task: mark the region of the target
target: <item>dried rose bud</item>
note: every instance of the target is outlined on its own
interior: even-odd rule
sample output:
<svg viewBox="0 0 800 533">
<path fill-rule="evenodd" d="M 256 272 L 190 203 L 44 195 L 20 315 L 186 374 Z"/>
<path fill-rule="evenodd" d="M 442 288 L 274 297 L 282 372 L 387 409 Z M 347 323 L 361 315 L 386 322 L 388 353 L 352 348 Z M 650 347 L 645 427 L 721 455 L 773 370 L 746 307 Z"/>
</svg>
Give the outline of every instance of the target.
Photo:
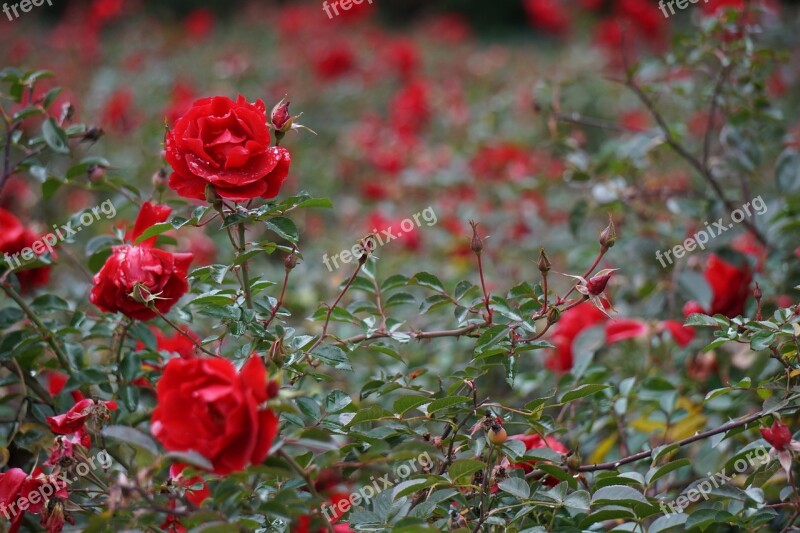
<svg viewBox="0 0 800 533">
<path fill-rule="evenodd" d="M 166 169 L 162 168 L 152 175 L 151 181 L 154 187 L 157 191 L 161 191 L 165 190 L 168 184 L 168 175 Z"/>
<path fill-rule="evenodd" d="M 544 248 L 540 248 L 540 256 L 538 262 L 538 267 L 541 273 L 545 274 L 551 270 L 551 264 L 547 255 Z"/>
<path fill-rule="evenodd" d="M 607 252 L 611 247 L 613 247 L 616 241 L 616 234 L 614 225 L 613 220 L 609 213 L 609 223 L 607 227 L 601 232 L 600 236 L 599 241 L 601 245 L 601 249 L 603 253 Z"/>
<path fill-rule="evenodd" d="M 603 293 L 612 274 L 606 274 L 604 275 L 595 276 L 587 280 L 586 287 L 590 295 L 597 296 Z"/>
<path fill-rule="evenodd" d="M 470 247 L 472 251 L 476 254 L 480 254 L 483 249 L 483 244 L 482 240 L 479 236 L 477 230 L 478 225 L 476 222 L 470 221 L 471 226 L 473 231 L 473 234 Z"/>
<path fill-rule="evenodd" d="M 759 285 L 756 281 L 755 286 L 753 292 L 754 297 L 757 301 L 761 299 L 763 295 Z"/>
<path fill-rule="evenodd" d="M 551 307 L 547 314 L 547 322 L 550 326 L 556 323 L 560 320 L 561 314 L 560 310 L 556 307 Z"/>
<path fill-rule="evenodd" d="M 290 253 L 284 260 L 284 266 L 286 271 L 291 271 L 297 266 L 298 262 L 298 258 L 294 252 Z"/>
</svg>

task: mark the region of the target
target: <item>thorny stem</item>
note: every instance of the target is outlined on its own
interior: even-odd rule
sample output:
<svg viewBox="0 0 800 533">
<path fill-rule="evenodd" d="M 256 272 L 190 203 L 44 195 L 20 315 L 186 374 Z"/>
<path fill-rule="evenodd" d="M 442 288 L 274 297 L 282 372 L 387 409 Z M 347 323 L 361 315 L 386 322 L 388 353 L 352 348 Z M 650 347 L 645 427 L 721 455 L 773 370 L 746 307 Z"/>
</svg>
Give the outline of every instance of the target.
<svg viewBox="0 0 800 533">
<path fill-rule="evenodd" d="M 717 428 L 703 432 L 687 438 L 677 441 L 671 444 L 681 447 L 748 424 L 770 414 L 776 410 L 763 410 L 758 412 L 727 423 Z M 650 458 L 654 450 L 650 449 L 626 457 L 618 460 L 590 465 L 583 465 L 577 468 L 577 472 L 592 472 L 602 470 L 612 470 L 624 465 L 644 459 Z M 777 411 L 794 408 L 795 407 L 786 407 Z"/>
<path fill-rule="evenodd" d="M 212 352 L 206 349 L 183 329 L 181 328 L 169 319 L 162 313 L 153 306 L 151 309 L 157 313 L 159 317 L 163 319 L 166 323 L 176 331 L 186 338 L 191 341 L 194 346 L 201 351 L 206 354 L 214 357 L 218 357 L 218 354 Z"/>
<path fill-rule="evenodd" d="M 246 302 L 249 309 L 253 309 L 252 294 L 251 296 L 249 277 L 249 263 L 247 259 L 241 264 L 242 278 L 242 288 L 244 292 Z M 246 250 L 245 241 L 245 232 L 246 228 L 244 223 L 240 223 L 238 226 L 238 237 L 239 235 L 238 251 L 240 254 L 244 254 Z"/>
</svg>

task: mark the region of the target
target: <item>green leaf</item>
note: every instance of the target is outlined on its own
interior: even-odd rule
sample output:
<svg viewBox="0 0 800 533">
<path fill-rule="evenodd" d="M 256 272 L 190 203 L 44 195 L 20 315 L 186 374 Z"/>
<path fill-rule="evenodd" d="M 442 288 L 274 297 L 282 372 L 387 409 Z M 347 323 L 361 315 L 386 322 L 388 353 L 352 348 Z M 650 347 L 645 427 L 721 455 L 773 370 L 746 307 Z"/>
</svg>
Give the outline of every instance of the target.
<svg viewBox="0 0 800 533">
<path fill-rule="evenodd" d="M 468 403 L 472 401 L 472 398 L 465 396 L 448 396 L 431 402 L 427 409 L 428 414 L 432 414 L 438 411 L 459 405 Z"/>
<path fill-rule="evenodd" d="M 494 347 L 501 340 L 508 337 L 508 327 L 504 325 L 499 325 L 489 328 L 483 332 L 476 343 L 474 350 L 476 354 L 480 354 L 489 348 Z"/>
<path fill-rule="evenodd" d="M 707 316 L 702 314 L 694 313 L 689 316 L 684 325 L 689 326 L 697 326 L 714 327 L 718 327 L 719 323 L 712 317 Z"/>
<path fill-rule="evenodd" d="M 560 401 L 561 403 L 565 403 L 589 396 L 605 389 L 610 388 L 610 385 L 598 384 L 586 384 L 580 386 L 575 389 L 564 394 Z"/>
<path fill-rule="evenodd" d="M 101 431 L 102 435 L 106 437 L 132 446 L 139 449 L 143 449 L 153 455 L 158 455 L 158 447 L 154 440 L 148 435 L 138 430 L 131 427 L 117 425 L 115 426 L 108 426 Z"/>
<path fill-rule="evenodd" d="M 425 272 L 419 272 L 412 277 L 408 282 L 409 284 L 429 288 L 435 291 L 443 293 L 446 292 L 443 285 L 439 278 L 432 274 Z"/>
<path fill-rule="evenodd" d="M 291 219 L 284 217 L 276 217 L 266 221 L 265 224 L 267 228 L 283 238 L 294 244 L 297 244 L 299 237 L 297 227 Z"/>
<path fill-rule="evenodd" d="M 662 477 L 680 468 L 691 465 L 691 462 L 687 459 L 683 458 L 668 463 L 656 468 L 650 469 L 645 477 L 646 483 L 650 485 Z"/>
<path fill-rule="evenodd" d="M 352 367 L 350 363 L 346 352 L 340 348 L 333 346 L 320 346 L 310 354 L 324 363 L 336 369 L 343 370 L 352 371 Z"/>
<path fill-rule="evenodd" d="M 448 470 L 448 474 L 453 483 L 458 484 L 461 479 L 471 475 L 487 466 L 483 462 L 471 459 L 460 459 L 462 460 L 457 460 L 452 463 Z"/>
<path fill-rule="evenodd" d="M 510 477 L 498 483 L 498 488 L 503 491 L 512 495 L 522 500 L 527 500 L 530 496 L 530 487 L 524 479 L 515 477 Z"/>
<path fill-rule="evenodd" d="M 69 154 L 70 150 L 68 144 L 67 137 L 63 129 L 57 126 L 53 118 L 49 118 L 42 124 L 42 135 L 47 145 L 55 152 L 61 154 Z"/>
<path fill-rule="evenodd" d="M 169 222 L 161 222 L 163 223 L 158 223 L 148 228 L 135 240 L 134 244 L 139 244 L 147 239 L 155 236 L 160 235 L 166 232 L 174 229 L 173 225 Z"/>
<path fill-rule="evenodd" d="M 431 398 L 424 396 L 419 396 L 414 395 L 410 396 L 404 396 L 396 400 L 393 405 L 393 409 L 396 414 L 403 415 L 410 410 L 432 402 Z"/>
<path fill-rule="evenodd" d="M 394 416 L 391 413 L 379 406 L 375 405 L 359 410 L 346 426 L 347 428 L 357 424 Z"/>
<path fill-rule="evenodd" d="M 593 494 L 592 499 L 592 504 L 607 503 L 619 504 L 629 506 L 634 503 L 640 503 L 649 504 L 648 500 L 638 491 L 630 487 L 622 485 L 611 485 L 600 489 Z"/>
</svg>

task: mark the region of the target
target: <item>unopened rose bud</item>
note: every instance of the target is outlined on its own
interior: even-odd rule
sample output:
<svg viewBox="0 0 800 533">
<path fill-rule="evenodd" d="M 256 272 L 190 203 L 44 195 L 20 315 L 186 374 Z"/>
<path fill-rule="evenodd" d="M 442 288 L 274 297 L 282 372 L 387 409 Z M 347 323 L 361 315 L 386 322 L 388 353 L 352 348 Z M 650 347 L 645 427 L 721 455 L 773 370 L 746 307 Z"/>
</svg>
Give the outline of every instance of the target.
<svg viewBox="0 0 800 533">
<path fill-rule="evenodd" d="M 561 313 L 557 307 L 551 307 L 547 314 L 547 322 L 550 326 L 556 323 L 560 320 Z"/>
<path fill-rule="evenodd" d="M 269 355 L 270 361 L 279 367 L 282 367 L 285 359 L 285 353 L 283 347 L 283 342 L 282 338 L 277 339 L 279 340 L 274 341 L 269 351 Z"/>
<path fill-rule="evenodd" d="M 757 301 L 761 299 L 763 295 L 759 285 L 756 281 L 755 286 L 753 292 L 754 297 Z"/>
<path fill-rule="evenodd" d="M 591 278 L 587 281 L 586 287 L 590 295 L 597 296 L 603 293 L 612 274 L 604 274 L 606 275 L 595 276 Z"/>
<path fill-rule="evenodd" d="M 168 175 L 166 169 L 162 168 L 152 175 L 151 181 L 154 187 L 157 191 L 161 191 L 165 190 L 168 184 Z"/>
<path fill-rule="evenodd" d="M 217 193 L 211 184 L 207 184 L 205 190 L 205 197 L 207 202 L 212 205 L 213 208 L 218 211 L 222 209 L 222 200 Z"/>
<path fill-rule="evenodd" d="M 276 131 L 285 132 L 291 128 L 293 119 L 289 112 L 289 108 L 290 102 L 284 98 L 272 109 L 270 117 L 272 124 Z"/>
<path fill-rule="evenodd" d="M 551 264 L 547 256 L 544 248 L 540 248 L 540 256 L 538 262 L 538 267 L 541 273 L 545 274 L 551 270 Z"/>
<path fill-rule="evenodd" d="M 147 305 L 150 301 L 150 297 L 149 290 L 140 283 L 136 283 L 133 288 L 129 295 L 134 301 L 138 303 Z"/>
<path fill-rule="evenodd" d="M 601 245 L 601 251 L 604 253 L 608 251 L 612 247 L 613 247 L 616 241 L 616 234 L 614 224 L 611 216 L 609 213 L 609 223 L 607 227 L 602 231 L 599 238 L 599 242 Z"/>
<path fill-rule="evenodd" d="M 105 175 L 105 168 L 99 165 L 90 165 L 87 169 L 87 175 L 90 182 L 95 183 L 102 181 Z"/>
<path fill-rule="evenodd" d="M 291 271 L 297 266 L 298 262 L 298 256 L 293 252 L 287 256 L 284 260 L 284 266 L 286 271 Z"/>
<path fill-rule="evenodd" d="M 579 453 L 577 451 L 570 453 L 567 457 L 566 463 L 568 467 L 572 470 L 577 470 L 581 465 L 582 459 Z"/>
<path fill-rule="evenodd" d="M 473 235 L 471 241 L 471 250 L 476 254 L 481 254 L 483 248 L 483 244 L 482 240 L 479 236 L 477 230 L 478 225 L 476 222 L 470 221 L 471 226 L 473 231 Z"/>
</svg>

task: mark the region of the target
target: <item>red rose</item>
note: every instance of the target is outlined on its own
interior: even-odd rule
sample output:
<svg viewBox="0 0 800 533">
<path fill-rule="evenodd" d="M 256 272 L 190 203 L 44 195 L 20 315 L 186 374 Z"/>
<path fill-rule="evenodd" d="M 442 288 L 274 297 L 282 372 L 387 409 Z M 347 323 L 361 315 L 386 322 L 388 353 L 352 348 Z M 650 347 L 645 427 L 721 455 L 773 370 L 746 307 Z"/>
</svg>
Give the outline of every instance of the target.
<svg viewBox="0 0 800 533">
<path fill-rule="evenodd" d="M 203 455 L 213 464 L 213 471 L 220 475 L 242 470 L 250 464 L 260 464 L 266 457 L 279 428 L 278 418 L 271 410 L 261 406 L 269 399 L 267 373 L 260 357 L 253 355 L 238 374 L 230 360 L 218 358 L 173 359 L 169 361 L 157 386 L 157 406 L 152 415 L 152 433 L 169 451 L 185 451 L 194 450 Z"/>
<path fill-rule="evenodd" d="M 40 239 L 35 233 L 25 227 L 12 213 L 0 208 L 0 255 L 2 255 L 5 266 L 18 267 L 27 263 L 26 259 L 21 255 L 21 251 L 26 248 L 32 249 L 27 252 L 37 253 L 33 248 L 34 243 L 39 243 L 39 252 L 43 254 L 45 241 Z M 23 291 L 27 291 L 47 283 L 50 275 L 50 267 L 41 267 L 24 270 L 20 270 L 15 274 Z"/>
<path fill-rule="evenodd" d="M 157 316 L 157 312 L 149 308 L 141 299 L 153 295 L 153 306 L 161 313 L 167 313 L 171 308 L 188 290 L 188 269 L 193 257 L 190 253 L 171 253 L 153 248 L 155 237 L 143 241 L 138 245 L 123 245 L 114 247 L 112 254 L 94 278 L 94 285 L 90 294 L 90 301 L 102 310 L 110 313 L 119 312 L 130 318 L 137 320 L 149 320 Z M 154 206 L 147 201 L 142 207 L 130 238 L 135 240 L 149 227 L 166 219 L 172 210 L 166 206 Z"/>
<path fill-rule="evenodd" d="M 220 197 L 234 201 L 246 201 L 257 197 L 270 198 L 277 196 L 289 170 L 291 158 L 287 149 L 280 147 L 270 147 L 270 134 L 267 125 L 266 107 L 260 99 L 251 105 L 241 95 L 236 102 L 226 97 L 219 96 L 196 101 L 185 115 L 178 119 L 166 137 L 166 158 L 173 169 L 169 184 L 179 195 L 200 200 L 206 199 L 206 187 L 210 185 Z"/>
</svg>

